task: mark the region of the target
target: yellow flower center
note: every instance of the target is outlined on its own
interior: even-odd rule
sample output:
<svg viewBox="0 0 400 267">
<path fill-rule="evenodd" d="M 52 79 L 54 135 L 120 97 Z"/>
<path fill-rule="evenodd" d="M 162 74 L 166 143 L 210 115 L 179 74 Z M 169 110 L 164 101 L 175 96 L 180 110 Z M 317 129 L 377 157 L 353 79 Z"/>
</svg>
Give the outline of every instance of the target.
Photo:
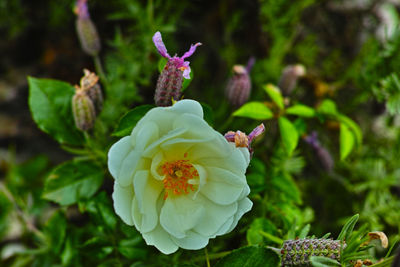
<svg viewBox="0 0 400 267">
<path fill-rule="evenodd" d="M 199 175 L 197 171 L 189 161 L 190 160 L 183 159 L 179 160 L 166 162 L 161 166 L 161 172 L 166 176 L 163 180 L 163 184 L 165 189 L 164 200 L 171 194 L 178 196 L 182 194 L 189 194 L 190 192 L 195 190 L 194 179 L 199 178 Z"/>
</svg>

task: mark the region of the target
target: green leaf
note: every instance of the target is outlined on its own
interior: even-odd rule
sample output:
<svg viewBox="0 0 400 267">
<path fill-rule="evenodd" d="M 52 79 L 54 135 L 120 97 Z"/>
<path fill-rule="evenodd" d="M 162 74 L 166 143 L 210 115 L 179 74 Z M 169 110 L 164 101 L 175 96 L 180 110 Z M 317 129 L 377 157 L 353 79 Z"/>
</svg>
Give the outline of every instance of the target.
<svg viewBox="0 0 400 267">
<path fill-rule="evenodd" d="M 284 175 L 273 176 L 271 183 L 277 191 L 283 193 L 281 194 L 285 196 L 285 198 L 293 200 L 296 204 L 301 204 L 302 202 L 301 197 L 301 193 L 296 184 L 290 175 L 284 174 Z"/>
<path fill-rule="evenodd" d="M 44 232 L 48 242 L 48 247 L 55 253 L 59 253 L 63 244 L 66 234 L 67 223 L 66 219 L 64 215 L 61 211 L 58 211 L 50 218 L 46 224 L 46 226 Z"/>
<path fill-rule="evenodd" d="M 314 117 L 315 115 L 315 110 L 312 108 L 305 105 L 300 104 L 296 104 L 286 109 L 286 114 L 295 115 L 297 115 L 303 117 Z"/>
<path fill-rule="evenodd" d="M 203 109 L 204 116 L 204 120 L 211 126 L 213 126 L 214 122 L 214 116 L 212 108 L 207 104 L 205 103 L 200 103 Z"/>
<path fill-rule="evenodd" d="M 138 236 L 138 237 L 132 239 L 128 239 L 122 240 L 119 242 L 118 251 L 125 257 L 131 260 L 143 260 L 147 258 L 148 250 L 143 248 L 135 247 L 140 244 L 141 244 L 143 239 L 142 238 Z"/>
<path fill-rule="evenodd" d="M 104 174 L 102 168 L 89 161 L 68 161 L 56 167 L 49 175 L 46 180 L 43 194 L 43 198 L 56 202 L 61 205 L 70 205 L 75 203 L 79 200 L 90 198 L 98 190 L 102 183 Z"/>
<path fill-rule="evenodd" d="M 298 143 L 298 139 L 299 139 L 298 133 L 295 127 L 288 119 L 284 117 L 280 117 L 278 120 L 279 127 L 282 140 L 283 143 L 285 148 L 289 155 L 291 155 Z"/>
<path fill-rule="evenodd" d="M 337 266 L 341 266 L 339 262 L 330 258 L 321 256 L 311 256 L 310 259 L 312 266 L 317 267 L 326 267 Z"/>
<path fill-rule="evenodd" d="M 280 109 L 284 109 L 284 103 L 282 95 L 279 88 L 271 84 L 266 84 L 268 85 L 264 86 L 264 89 L 270 97 Z"/>
<path fill-rule="evenodd" d="M 260 231 L 261 231 L 274 235 L 276 234 L 277 230 L 276 226 L 270 221 L 268 219 L 262 218 L 256 218 L 251 224 L 249 229 L 247 230 L 246 237 L 247 241 L 249 245 L 258 245 L 256 244 L 262 245 L 264 239 L 262 235 L 260 235 Z"/>
<path fill-rule="evenodd" d="M 353 230 L 355 225 L 359 218 L 359 214 L 356 214 L 350 218 L 345 224 L 342 229 L 338 237 L 338 240 L 344 241 L 342 240 L 348 240 L 348 239 L 351 234 Z"/>
<path fill-rule="evenodd" d="M 353 148 L 354 146 L 354 136 L 352 132 L 349 129 L 346 124 L 342 123 L 340 125 L 340 159 L 343 160 L 347 157 Z"/>
<path fill-rule="evenodd" d="M 310 230 L 310 224 L 308 224 L 304 226 L 300 232 L 298 237 L 300 238 L 298 239 L 302 239 L 306 238 Z"/>
<path fill-rule="evenodd" d="M 7 231 L 10 226 L 10 221 L 11 217 L 9 213 L 13 212 L 13 206 L 11 202 L 4 193 L 5 192 L 1 191 L 1 186 L 3 185 L 0 185 L 0 240 Z"/>
<path fill-rule="evenodd" d="M 356 143 L 357 146 L 361 146 L 362 142 L 362 138 L 363 138 L 361 129 L 360 128 L 357 123 L 356 124 L 353 120 L 346 116 L 341 114 L 338 114 L 337 117 L 338 120 L 343 123 L 351 130 L 354 135 Z"/>
<path fill-rule="evenodd" d="M 318 112 L 323 114 L 334 115 L 338 114 L 338 113 L 335 102 L 329 99 L 325 99 L 319 106 L 317 109 Z"/>
<path fill-rule="evenodd" d="M 99 193 L 94 197 L 90 198 L 88 201 L 79 203 L 79 207 L 81 211 L 88 211 L 94 218 L 94 222 L 98 225 L 105 225 L 114 230 L 117 223 L 117 219 L 111 203 L 110 199 L 104 191 Z"/>
<path fill-rule="evenodd" d="M 74 145 L 78 145 L 83 143 L 83 134 L 76 129 L 73 117 L 71 105 L 72 98 L 75 92 L 74 87 L 67 83 L 55 80 L 45 79 L 39 79 L 31 77 L 28 77 L 29 87 L 29 106 L 34 120 L 40 129 L 47 133 L 60 143 L 64 143 Z"/>
<path fill-rule="evenodd" d="M 276 253 L 269 249 L 263 247 L 255 246 L 249 246 L 247 247 L 243 247 L 233 251 L 233 252 L 219 260 L 215 266 L 218 267 L 278 267 L 279 263 L 279 257 Z"/>
<path fill-rule="evenodd" d="M 114 136 L 121 137 L 125 136 L 130 135 L 130 134 L 137 123 L 148 111 L 154 107 L 153 105 L 141 105 L 129 111 L 123 116 L 119 122 L 119 123 L 112 135 Z"/>
<path fill-rule="evenodd" d="M 168 60 L 166 58 L 162 57 L 161 57 L 158 62 L 158 69 L 160 73 L 164 70 L 166 63 L 167 65 Z"/>
<path fill-rule="evenodd" d="M 269 119 L 273 117 L 273 114 L 270 109 L 260 102 L 248 102 L 241 107 L 233 113 L 233 116 L 244 117 L 245 117 L 258 120 L 265 120 Z"/>
<path fill-rule="evenodd" d="M 184 92 L 185 91 L 192 81 L 194 77 L 193 69 L 192 68 L 190 74 L 189 72 L 190 79 L 183 78 L 182 85 L 181 93 L 182 92 Z"/>
</svg>

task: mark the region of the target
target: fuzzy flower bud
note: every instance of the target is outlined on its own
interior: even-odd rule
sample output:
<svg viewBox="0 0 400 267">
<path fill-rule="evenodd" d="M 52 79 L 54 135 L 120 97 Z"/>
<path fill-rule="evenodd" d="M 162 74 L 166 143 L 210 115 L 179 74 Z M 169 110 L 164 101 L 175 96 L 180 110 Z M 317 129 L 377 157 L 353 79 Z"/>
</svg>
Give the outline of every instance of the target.
<svg viewBox="0 0 400 267">
<path fill-rule="evenodd" d="M 181 94 L 181 90 L 182 86 L 183 78 L 190 79 L 190 72 L 189 61 L 184 61 L 186 58 L 191 56 L 195 51 L 197 47 L 201 45 L 201 43 L 197 43 L 191 46 L 188 52 L 187 52 L 181 57 L 176 56 L 171 57 L 168 53 L 166 48 L 162 40 L 161 34 L 160 32 L 156 32 L 153 37 L 153 41 L 157 49 L 161 56 L 168 59 L 168 61 L 158 79 L 154 98 L 157 106 L 170 106 L 172 103 L 172 99 L 176 101 L 180 100 Z"/>
<path fill-rule="evenodd" d="M 84 76 L 81 78 L 80 83 L 80 87 L 89 97 L 93 103 L 95 107 L 96 114 L 99 114 L 102 109 L 103 103 L 103 96 L 101 88 L 98 82 L 99 81 L 99 77 L 94 73 L 86 69 L 84 69 Z"/>
<path fill-rule="evenodd" d="M 289 240 L 285 241 L 281 250 L 281 259 L 282 266 L 310 266 L 310 256 L 322 256 L 330 258 L 334 260 L 340 261 L 341 240 L 321 239 L 298 239 L 296 240 Z M 346 245 L 344 243 L 343 248 L 344 249 Z"/>
<path fill-rule="evenodd" d="M 236 107 L 239 107 L 246 103 L 249 98 L 251 90 L 251 80 L 249 74 L 254 63 L 254 58 L 250 58 L 248 62 L 247 67 L 240 65 L 233 65 L 233 76 L 229 80 L 226 87 L 225 92 L 227 98 L 231 104 Z"/>
<path fill-rule="evenodd" d="M 321 145 L 319 141 L 318 140 L 317 134 L 316 132 L 312 132 L 312 133 L 304 138 L 305 142 L 310 145 L 315 154 L 318 161 L 324 170 L 331 172 L 334 166 L 334 161 L 331 155 L 327 149 Z"/>
<path fill-rule="evenodd" d="M 281 89 L 283 95 L 287 96 L 290 95 L 294 88 L 296 87 L 298 79 L 306 74 L 306 70 L 304 66 L 299 64 L 295 64 L 297 65 L 290 65 L 284 68 L 277 86 Z"/>
<path fill-rule="evenodd" d="M 76 27 L 78 35 L 83 51 L 92 56 L 96 56 L 100 51 L 101 47 L 100 39 L 96 28 L 90 17 L 88 10 L 87 4 L 87 0 L 78 0 L 75 7 L 75 13 L 77 14 Z"/>
<path fill-rule="evenodd" d="M 96 117 L 95 108 L 92 101 L 88 95 L 80 88 L 76 86 L 76 91 L 73 97 L 72 102 L 72 109 L 76 127 L 82 131 L 88 131 L 93 127 L 94 123 Z"/>
</svg>

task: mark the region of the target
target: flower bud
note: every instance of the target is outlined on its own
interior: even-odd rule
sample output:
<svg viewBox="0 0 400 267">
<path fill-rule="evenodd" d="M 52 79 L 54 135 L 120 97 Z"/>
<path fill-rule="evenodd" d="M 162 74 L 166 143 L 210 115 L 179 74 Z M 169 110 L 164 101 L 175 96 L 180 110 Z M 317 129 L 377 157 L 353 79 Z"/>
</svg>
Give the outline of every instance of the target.
<svg viewBox="0 0 400 267">
<path fill-rule="evenodd" d="M 78 0 L 76 5 L 75 12 L 77 15 L 76 26 L 78 37 L 80 41 L 83 51 L 92 56 L 96 56 L 100 51 L 101 47 L 100 39 L 96 28 L 90 17 L 88 10 L 87 4 L 87 0 Z"/>
<path fill-rule="evenodd" d="M 81 89 L 78 86 L 72 101 L 72 109 L 76 127 L 81 131 L 85 131 L 89 130 L 93 127 L 94 123 L 96 117 L 95 110 L 93 103 L 89 96 Z"/>
<path fill-rule="evenodd" d="M 248 72 L 244 66 L 240 65 L 233 65 L 233 76 L 229 80 L 226 87 L 225 92 L 227 98 L 231 104 L 236 107 L 239 107 L 246 103 L 249 98 L 251 89 L 251 81 Z"/>
<path fill-rule="evenodd" d="M 99 114 L 102 109 L 103 103 L 103 96 L 100 85 L 99 86 L 98 80 L 99 82 L 99 77 L 94 73 L 86 69 L 84 69 L 84 77 L 81 78 L 80 82 L 81 88 L 89 97 L 93 103 L 95 107 L 96 114 Z"/>
<path fill-rule="evenodd" d="M 189 61 L 185 61 L 185 59 L 191 56 L 195 51 L 197 47 L 201 45 L 201 43 L 192 44 L 189 50 L 183 56 L 179 57 L 176 55 L 172 57 L 168 54 L 167 50 L 163 42 L 160 32 L 156 32 L 152 38 L 155 45 L 160 55 L 169 60 L 160 75 L 157 82 L 156 90 L 154 98 L 157 106 L 169 106 L 172 104 L 172 100 L 178 101 L 181 96 L 181 90 L 182 86 L 183 78 L 190 79 L 190 74 L 191 70 Z"/>
<path fill-rule="evenodd" d="M 294 88 L 296 87 L 298 79 L 306 74 L 306 70 L 304 66 L 299 64 L 295 65 L 290 65 L 284 68 L 277 86 L 281 89 L 283 95 L 287 96 L 290 95 Z"/>
<path fill-rule="evenodd" d="M 281 250 L 282 266 L 299 266 L 310 265 L 310 256 L 323 256 L 328 257 L 334 260 L 340 261 L 341 240 L 321 239 L 298 239 L 296 240 L 289 240 L 285 241 Z M 344 249 L 346 245 L 344 243 L 343 248 Z"/>
<path fill-rule="evenodd" d="M 154 99 L 157 106 L 171 106 L 172 102 L 172 99 L 176 101 L 180 99 L 181 95 L 181 91 L 183 80 L 183 71 L 177 68 L 173 61 L 168 61 L 165 67 L 158 78 Z"/>
<path fill-rule="evenodd" d="M 253 151 L 252 147 L 251 149 L 251 144 L 256 137 L 260 135 L 265 131 L 265 128 L 264 124 L 261 124 L 255 128 L 248 136 L 244 133 L 240 131 L 239 130 L 235 132 L 233 131 L 229 131 L 224 135 L 225 139 L 229 142 L 234 142 L 236 147 L 247 147 L 252 157 Z"/>
</svg>

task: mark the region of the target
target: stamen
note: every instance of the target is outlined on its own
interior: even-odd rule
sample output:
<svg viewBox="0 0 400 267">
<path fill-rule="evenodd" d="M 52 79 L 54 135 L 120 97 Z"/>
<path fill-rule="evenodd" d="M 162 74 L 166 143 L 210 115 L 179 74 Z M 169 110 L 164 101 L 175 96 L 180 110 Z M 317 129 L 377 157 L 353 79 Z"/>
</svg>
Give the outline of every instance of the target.
<svg viewBox="0 0 400 267">
<path fill-rule="evenodd" d="M 194 185 L 200 184 L 196 180 L 200 177 L 197 171 L 189 161 L 190 160 L 179 160 L 168 162 L 166 162 L 160 167 L 161 173 L 165 175 L 165 177 L 163 180 L 163 184 L 165 189 L 164 200 L 169 196 L 173 195 L 177 196 L 183 194 L 188 194 L 192 191 L 196 191 Z M 187 153 L 185 153 L 183 158 L 187 158 Z"/>
</svg>

